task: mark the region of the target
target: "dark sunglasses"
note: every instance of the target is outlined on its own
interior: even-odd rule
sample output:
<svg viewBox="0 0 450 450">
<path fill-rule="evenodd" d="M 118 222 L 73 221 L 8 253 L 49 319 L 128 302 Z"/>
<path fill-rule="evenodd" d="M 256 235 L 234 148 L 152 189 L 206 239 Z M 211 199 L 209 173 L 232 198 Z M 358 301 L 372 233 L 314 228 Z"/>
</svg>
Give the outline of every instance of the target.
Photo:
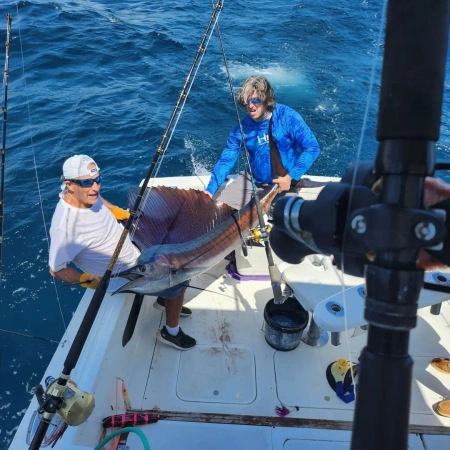
<svg viewBox="0 0 450 450">
<path fill-rule="evenodd" d="M 256 106 L 262 103 L 262 102 L 259 98 L 255 97 L 253 98 L 251 98 L 247 99 L 247 105 L 250 105 L 250 103 Z"/>
<path fill-rule="evenodd" d="M 102 175 L 98 175 L 97 177 L 93 179 L 91 178 L 79 180 L 77 179 L 73 179 L 65 180 L 76 184 L 84 188 L 87 187 L 92 187 L 94 183 L 100 184 L 102 180 Z"/>
</svg>

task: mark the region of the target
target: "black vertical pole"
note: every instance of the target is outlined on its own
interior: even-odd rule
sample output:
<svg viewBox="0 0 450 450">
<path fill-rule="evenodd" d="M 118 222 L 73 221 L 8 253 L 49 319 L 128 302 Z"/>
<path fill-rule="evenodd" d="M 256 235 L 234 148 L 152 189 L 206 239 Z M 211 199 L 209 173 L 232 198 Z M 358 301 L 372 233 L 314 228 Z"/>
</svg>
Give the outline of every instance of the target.
<svg viewBox="0 0 450 450">
<path fill-rule="evenodd" d="M 424 179 L 434 173 L 435 154 L 434 145 L 439 137 L 439 133 L 448 39 L 449 13 L 449 0 L 390 0 L 388 6 L 377 136 L 379 147 L 375 169 L 384 182 L 379 202 L 396 206 L 397 210 L 406 211 L 411 208 L 423 208 Z M 361 366 L 351 446 L 351 450 L 406 450 L 408 446 L 408 430 L 413 361 L 408 353 L 410 330 L 415 327 L 417 318 L 417 303 L 423 281 L 423 272 L 416 268 L 418 249 L 397 251 L 383 251 L 376 254 L 375 263 L 366 267 L 366 304 L 365 317 L 369 324 L 368 341 L 360 357 Z M 427 224 L 418 224 L 419 230 L 398 230 L 403 233 L 424 232 Z M 392 227 L 397 226 L 392 215 L 392 222 Z"/>
</svg>

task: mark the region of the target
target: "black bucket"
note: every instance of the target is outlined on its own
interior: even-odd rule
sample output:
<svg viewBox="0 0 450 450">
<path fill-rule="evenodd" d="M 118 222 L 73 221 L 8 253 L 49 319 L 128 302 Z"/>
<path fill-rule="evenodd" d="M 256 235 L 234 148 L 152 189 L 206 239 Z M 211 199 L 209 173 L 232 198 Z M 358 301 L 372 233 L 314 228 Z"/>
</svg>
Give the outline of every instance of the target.
<svg viewBox="0 0 450 450">
<path fill-rule="evenodd" d="M 273 299 L 267 303 L 264 310 L 265 328 L 265 338 L 267 343 L 273 348 L 280 351 L 289 351 L 294 349 L 299 345 L 303 331 L 306 327 L 308 323 L 309 317 L 308 313 L 295 298 L 289 297 L 281 304 L 275 304 Z"/>
</svg>

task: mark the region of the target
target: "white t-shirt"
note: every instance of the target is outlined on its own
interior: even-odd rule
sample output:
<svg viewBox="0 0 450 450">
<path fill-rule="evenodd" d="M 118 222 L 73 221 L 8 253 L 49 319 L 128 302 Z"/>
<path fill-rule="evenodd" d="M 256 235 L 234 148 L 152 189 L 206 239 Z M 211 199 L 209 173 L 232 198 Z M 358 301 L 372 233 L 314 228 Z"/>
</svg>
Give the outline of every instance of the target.
<svg viewBox="0 0 450 450">
<path fill-rule="evenodd" d="M 72 262 L 82 271 L 97 275 L 103 275 L 107 268 L 122 233 L 123 227 L 117 221 L 112 213 L 104 204 L 100 196 L 97 203 L 90 208 L 83 209 L 72 206 L 61 198 L 55 210 L 52 220 L 50 231 L 51 242 L 49 256 L 49 265 L 52 271 L 56 272 L 67 267 Z M 135 265 L 140 252 L 132 243 L 128 236 L 122 248 L 115 266 L 114 272 L 130 268 Z M 110 285 L 108 292 L 117 287 Z M 123 285 L 123 281 L 119 284 Z"/>
</svg>

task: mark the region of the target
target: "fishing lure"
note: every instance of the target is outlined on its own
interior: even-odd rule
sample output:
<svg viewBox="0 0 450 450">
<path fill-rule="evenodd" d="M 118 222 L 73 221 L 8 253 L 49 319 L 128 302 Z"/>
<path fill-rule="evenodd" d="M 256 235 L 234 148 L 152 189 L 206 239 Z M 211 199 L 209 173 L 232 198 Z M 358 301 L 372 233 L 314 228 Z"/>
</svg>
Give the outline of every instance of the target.
<svg viewBox="0 0 450 450">
<path fill-rule="evenodd" d="M 129 414 L 121 414 L 109 416 L 102 420 L 102 425 L 104 429 L 111 428 L 122 428 L 130 426 L 145 425 L 145 424 L 154 423 L 158 422 L 159 419 L 157 415 L 153 414 L 141 414 L 131 413 Z"/>
<path fill-rule="evenodd" d="M 290 411 L 286 406 L 282 405 L 281 407 L 279 406 L 278 405 L 275 409 L 275 413 L 280 417 L 286 417 L 289 413 L 290 415 Z"/>
</svg>

